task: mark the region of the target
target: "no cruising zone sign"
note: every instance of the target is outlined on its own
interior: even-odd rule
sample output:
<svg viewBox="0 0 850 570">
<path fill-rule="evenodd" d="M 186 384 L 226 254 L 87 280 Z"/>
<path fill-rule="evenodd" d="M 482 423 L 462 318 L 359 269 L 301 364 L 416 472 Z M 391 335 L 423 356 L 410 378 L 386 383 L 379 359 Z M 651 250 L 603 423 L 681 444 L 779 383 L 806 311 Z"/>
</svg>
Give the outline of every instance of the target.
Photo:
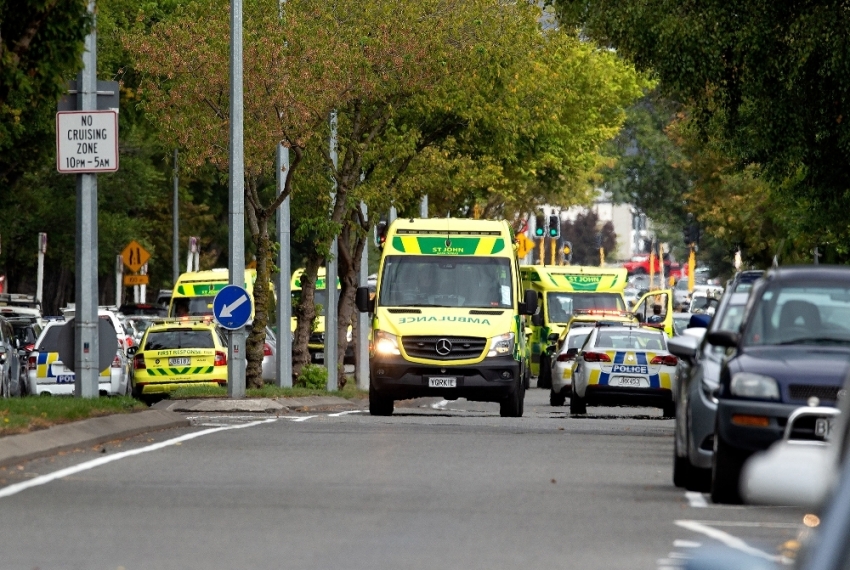
<svg viewBox="0 0 850 570">
<path fill-rule="evenodd" d="M 76 111 L 58 112 L 56 116 L 57 170 L 61 173 L 87 173 L 114 172 L 118 170 L 118 120 L 116 111 Z"/>
</svg>

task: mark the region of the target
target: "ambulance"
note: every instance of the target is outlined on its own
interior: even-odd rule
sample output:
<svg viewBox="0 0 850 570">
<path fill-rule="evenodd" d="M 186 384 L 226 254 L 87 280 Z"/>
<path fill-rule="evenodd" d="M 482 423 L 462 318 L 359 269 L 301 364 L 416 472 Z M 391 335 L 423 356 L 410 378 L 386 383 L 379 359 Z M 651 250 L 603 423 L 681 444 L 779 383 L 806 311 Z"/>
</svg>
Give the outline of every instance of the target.
<svg viewBox="0 0 850 570">
<path fill-rule="evenodd" d="M 193 272 L 187 272 L 180 275 L 173 289 L 168 311 L 168 317 L 173 318 L 187 316 L 192 317 L 213 315 L 213 302 L 216 295 L 220 290 L 229 284 L 229 273 L 227 268 L 216 268 L 216 269 Z M 253 292 L 256 275 L 256 269 L 245 269 L 244 287 L 251 298 L 253 307 Z M 253 320 L 253 309 L 251 316 Z"/>
<path fill-rule="evenodd" d="M 499 402 L 502 417 L 523 416 L 524 398 L 529 379 L 524 316 L 535 313 L 538 298 L 534 291 L 523 292 L 513 235 L 506 221 L 433 218 L 432 219 L 396 219 L 381 238 L 383 245 L 375 297 L 371 300 L 369 287 L 357 288 L 356 299 L 358 310 L 372 314 L 369 405 L 371 415 L 392 415 L 395 400 L 431 396 L 452 400 L 463 397 L 469 400 Z"/>
<path fill-rule="evenodd" d="M 621 318 L 628 322 L 635 322 L 628 312 L 623 292 L 627 283 L 627 270 L 618 268 L 605 268 L 585 266 L 553 266 L 531 265 L 520 267 L 523 286 L 537 292 L 539 309 L 532 319 L 531 334 L 529 341 L 531 368 L 531 374 L 538 377 L 538 387 L 548 387 L 549 373 L 551 364 L 546 349 L 562 335 L 572 318 L 580 315 L 586 319 L 607 318 Z"/>
</svg>

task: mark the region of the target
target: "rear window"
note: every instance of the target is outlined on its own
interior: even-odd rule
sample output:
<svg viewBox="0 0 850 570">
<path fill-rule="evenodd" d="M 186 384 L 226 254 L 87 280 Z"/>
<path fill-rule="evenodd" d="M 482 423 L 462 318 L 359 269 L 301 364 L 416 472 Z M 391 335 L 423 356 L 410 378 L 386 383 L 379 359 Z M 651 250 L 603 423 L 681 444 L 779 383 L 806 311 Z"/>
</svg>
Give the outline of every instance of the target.
<svg viewBox="0 0 850 570">
<path fill-rule="evenodd" d="M 595 347 L 600 348 L 629 349 L 644 350 L 642 349 L 659 350 L 665 350 L 666 346 L 661 333 L 656 333 L 649 331 L 601 331 L 598 336 Z"/>
<path fill-rule="evenodd" d="M 575 348 L 579 348 L 583 345 L 590 333 L 590 329 L 588 331 L 569 336 L 567 340 L 567 349 Z"/>
<path fill-rule="evenodd" d="M 149 332 L 143 350 L 160 350 L 190 348 L 215 348 L 215 346 L 212 334 L 209 330 L 165 330 L 159 331 Z"/>
<path fill-rule="evenodd" d="M 47 328 L 43 338 L 35 349 L 41 352 L 58 352 L 59 341 L 59 336 L 64 325 L 57 325 Z"/>
</svg>

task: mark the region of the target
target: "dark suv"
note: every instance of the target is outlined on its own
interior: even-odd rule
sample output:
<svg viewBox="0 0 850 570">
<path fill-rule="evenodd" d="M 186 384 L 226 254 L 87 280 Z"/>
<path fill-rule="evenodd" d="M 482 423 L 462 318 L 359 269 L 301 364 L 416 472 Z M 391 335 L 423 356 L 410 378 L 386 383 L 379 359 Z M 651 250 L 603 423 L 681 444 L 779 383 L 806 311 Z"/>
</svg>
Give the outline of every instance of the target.
<svg viewBox="0 0 850 570">
<path fill-rule="evenodd" d="M 739 478 L 744 461 L 755 452 L 766 449 L 781 437 L 790 412 L 804 405 L 835 405 L 850 363 L 850 267 L 802 266 L 773 269 L 754 284 L 739 332 L 716 330 L 707 333 L 707 339 L 712 345 L 733 349 L 721 367 L 712 464 L 711 497 L 715 503 L 740 503 Z"/>
</svg>

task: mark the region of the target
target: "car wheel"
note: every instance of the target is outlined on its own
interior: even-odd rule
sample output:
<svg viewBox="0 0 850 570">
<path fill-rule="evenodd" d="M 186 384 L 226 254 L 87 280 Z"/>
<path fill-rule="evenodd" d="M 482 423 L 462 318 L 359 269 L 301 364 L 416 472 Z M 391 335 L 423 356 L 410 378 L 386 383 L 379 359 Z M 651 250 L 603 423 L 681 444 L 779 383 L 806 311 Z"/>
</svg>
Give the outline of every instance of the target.
<svg viewBox="0 0 850 570">
<path fill-rule="evenodd" d="M 370 414 L 374 416 L 388 416 L 392 415 L 394 407 L 394 401 L 390 398 L 379 395 L 373 385 L 370 385 L 369 394 L 369 406 Z"/>
<path fill-rule="evenodd" d="M 524 412 L 524 396 L 525 394 L 524 383 L 520 382 L 510 394 L 509 396 L 500 402 L 500 417 L 521 417 Z"/>
<path fill-rule="evenodd" d="M 570 411 L 571 415 L 582 414 L 586 414 L 586 403 L 585 399 L 580 397 L 574 392 L 570 395 Z"/>
<path fill-rule="evenodd" d="M 551 388 L 551 378 L 550 357 L 544 354 L 540 356 L 539 367 L 539 371 L 537 383 L 537 388 Z"/>
<path fill-rule="evenodd" d="M 714 503 L 723 504 L 741 504 L 742 500 L 739 490 L 739 481 L 743 464 L 746 458 L 745 454 L 733 448 L 722 440 L 718 433 L 716 433 L 711 476 L 711 498 Z"/>
<path fill-rule="evenodd" d="M 550 396 L 549 400 L 551 406 L 555 406 L 557 407 L 564 406 L 566 401 L 566 397 L 563 393 L 559 392 L 556 393 L 554 390 L 550 390 Z"/>
<path fill-rule="evenodd" d="M 662 416 L 665 418 L 675 418 L 676 414 L 676 406 L 674 402 L 670 402 L 665 404 L 662 408 Z"/>
</svg>

